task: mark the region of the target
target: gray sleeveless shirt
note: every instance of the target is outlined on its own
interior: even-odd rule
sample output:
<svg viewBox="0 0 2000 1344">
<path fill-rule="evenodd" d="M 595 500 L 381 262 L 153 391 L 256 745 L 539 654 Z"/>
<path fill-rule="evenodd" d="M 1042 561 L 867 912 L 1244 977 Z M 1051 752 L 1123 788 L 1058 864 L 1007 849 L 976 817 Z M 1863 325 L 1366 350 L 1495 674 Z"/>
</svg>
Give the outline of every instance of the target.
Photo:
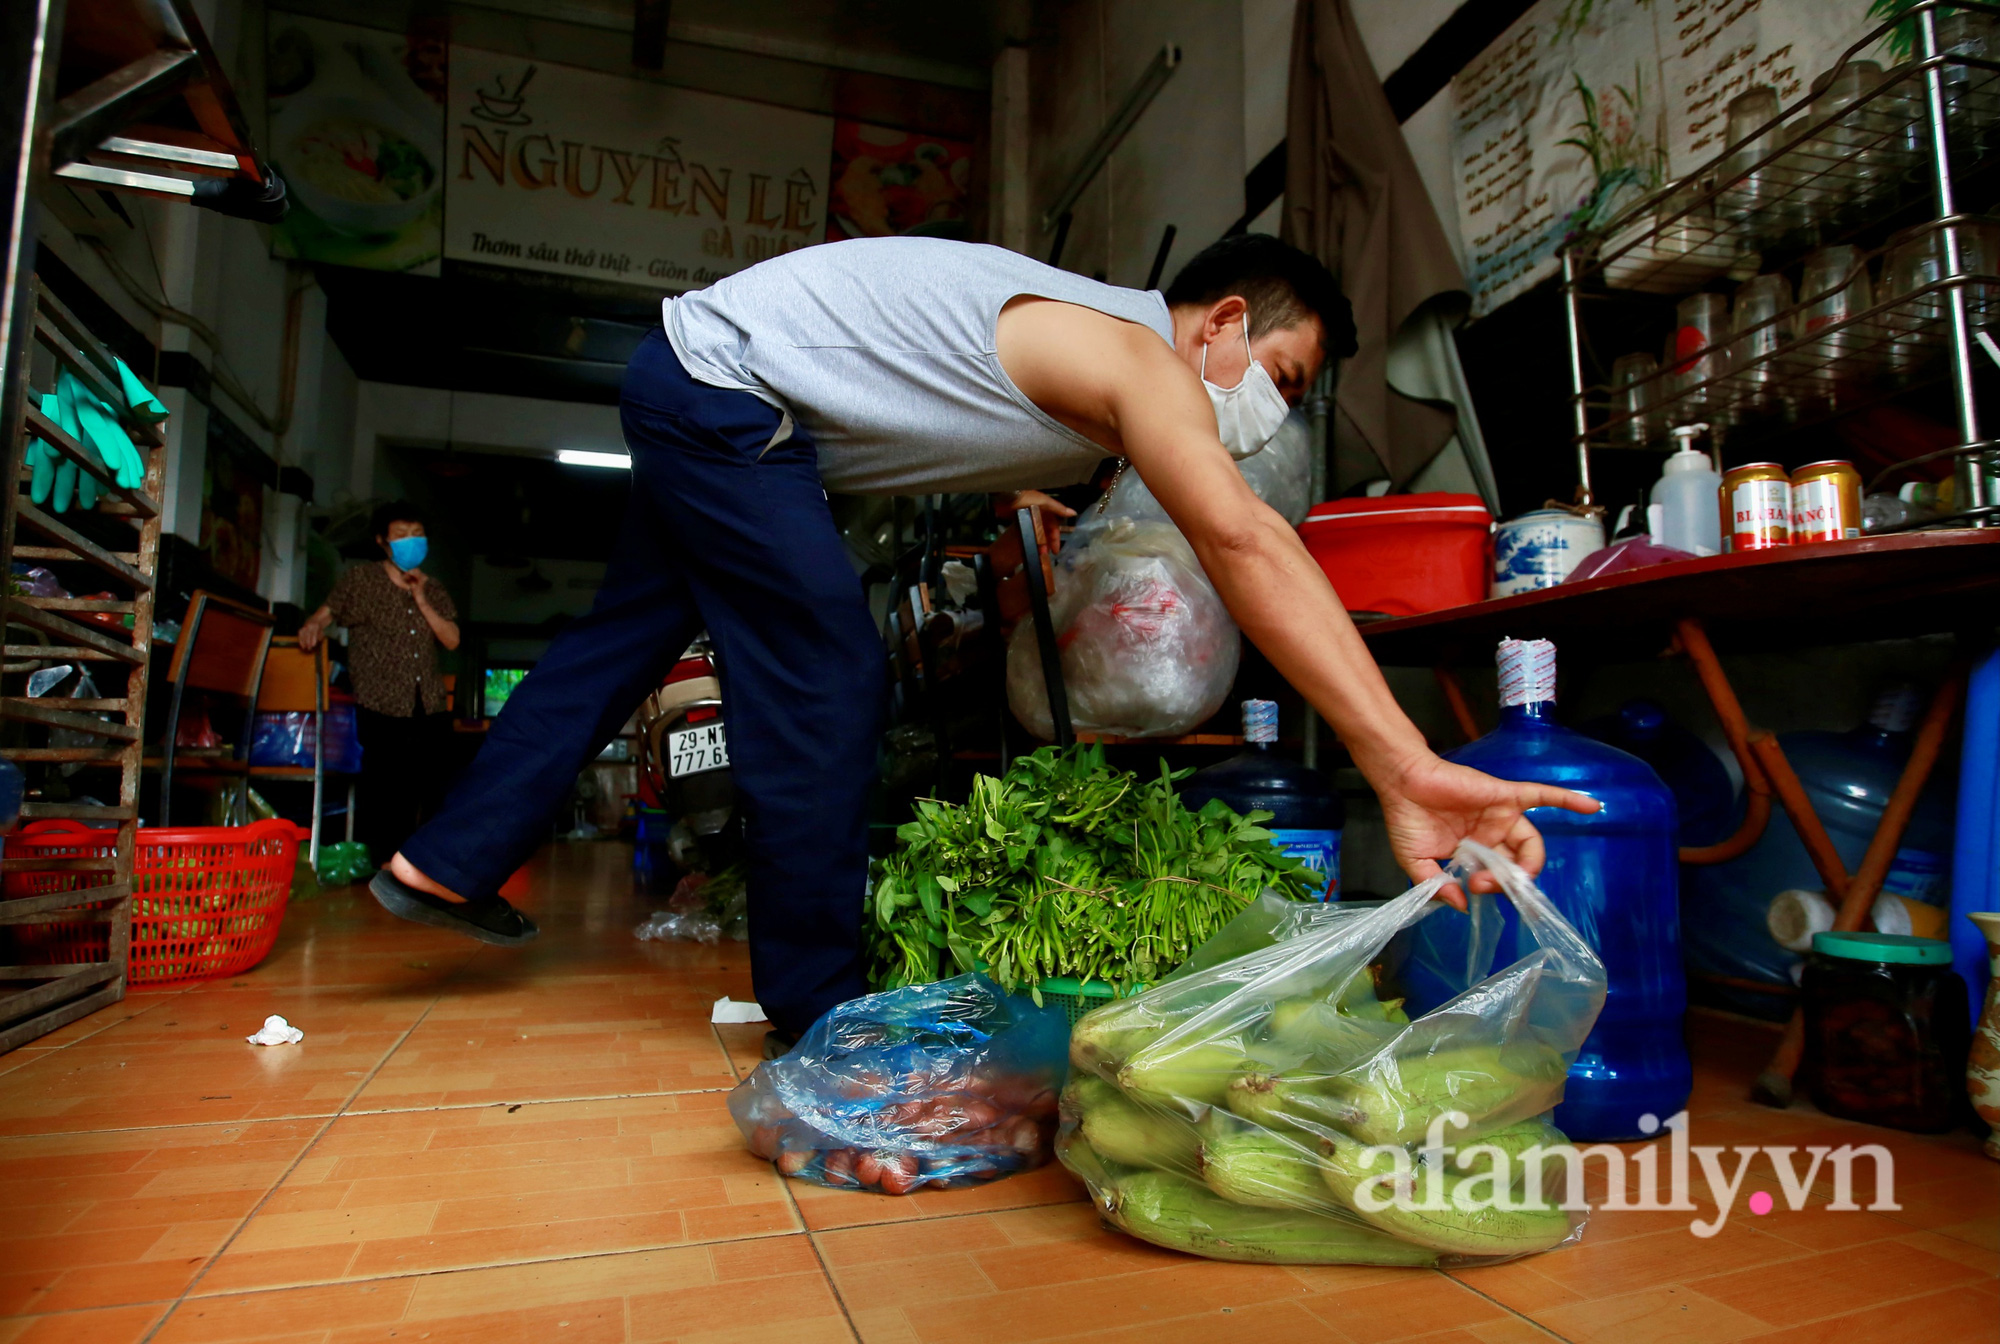
<svg viewBox="0 0 2000 1344">
<path fill-rule="evenodd" d="M 1073 303 L 1149 327 L 1172 345 L 1168 308 L 1159 292 L 1117 288 L 1054 269 L 1003 248 L 922 238 L 857 239 L 814 246 L 768 260 L 663 304 L 665 333 L 688 374 L 704 384 L 749 392 L 791 414 L 817 442 L 822 479 L 829 489 L 849 493 L 904 494 L 999 491 L 1068 485 L 1087 480 L 1107 452 L 1035 407 L 1004 373 L 996 351 L 996 318 L 1009 299 L 1025 294 Z"/>
</svg>

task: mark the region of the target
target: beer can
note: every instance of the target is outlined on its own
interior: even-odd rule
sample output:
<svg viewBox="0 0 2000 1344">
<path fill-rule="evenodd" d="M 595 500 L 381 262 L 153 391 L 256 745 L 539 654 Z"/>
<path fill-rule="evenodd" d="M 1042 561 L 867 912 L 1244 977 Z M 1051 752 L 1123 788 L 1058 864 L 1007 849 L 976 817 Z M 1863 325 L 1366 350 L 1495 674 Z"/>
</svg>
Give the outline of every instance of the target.
<svg viewBox="0 0 2000 1344">
<path fill-rule="evenodd" d="M 1791 537 L 1791 480 L 1784 468 L 1779 464 L 1766 462 L 1742 465 L 1725 473 L 1719 493 L 1722 531 L 1726 549 L 1735 553 L 1788 545 Z"/>
<path fill-rule="evenodd" d="M 1791 541 L 1796 544 L 1857 538 L 1861 535 L 1861 478 L 1850 462 L 1831 460 L 1810 464 L 1801 468 L 1791 476 Z"/>
</svg>

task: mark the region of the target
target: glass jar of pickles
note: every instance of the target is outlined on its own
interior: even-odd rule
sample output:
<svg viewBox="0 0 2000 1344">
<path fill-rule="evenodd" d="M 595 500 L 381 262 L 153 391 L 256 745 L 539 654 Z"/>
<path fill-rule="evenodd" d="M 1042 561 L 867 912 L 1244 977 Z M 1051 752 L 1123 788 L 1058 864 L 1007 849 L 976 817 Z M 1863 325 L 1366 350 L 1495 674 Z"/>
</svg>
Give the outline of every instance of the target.
<svg viewBox="0 0 2000 1344">
<path fill-rule="evenodd" d="M 1952 969 L 1950 944 L 1938 939 L 1866 932 L 1823 932 L 1815 935 L 1805 965 L 1802 987 L 1806 1038 L 1803 1069 L 1807 1090 L 1817 1107 L 1829 1114 L 1913 1132 L 1941 1133 L 1955 1127 L 1965 1110 L 1964 1071 L 1970 1037 L 1966 985 Z"/>
</svg>

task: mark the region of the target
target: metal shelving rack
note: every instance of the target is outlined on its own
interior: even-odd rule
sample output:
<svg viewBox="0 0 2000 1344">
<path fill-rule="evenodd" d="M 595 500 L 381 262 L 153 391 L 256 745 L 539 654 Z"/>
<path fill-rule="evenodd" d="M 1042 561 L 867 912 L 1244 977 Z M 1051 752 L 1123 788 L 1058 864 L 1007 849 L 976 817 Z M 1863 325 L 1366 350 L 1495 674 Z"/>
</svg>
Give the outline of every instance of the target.
<svg viewBox="0 0 2000 1344">
<path fill-rule="evenodd" d="M 29 795 L 24 818 L 69 818 L 116 831 L 111 853 L 99 857 L 0 859 L 0 873 L 55 874 L 19 896 L 0 888 L 0 963 L 16 959 L 3 950 L 37 942 L 26 930 L 88 923 L 107 926 L 105 958 L 84 963 L 0 965 L 0 1054 L 124 996 L 128 956 L 144 712 L 166 448 L 160 429 L 128 413 L 115 362 L 103 344 L 34 278 L 39 194 L 53 176 L 82 188 L 144 194 L 269 224 L 285 214 L 285 187 L 257 153 L 230 85 L 189 0 L 48 0 L 0 6 L 0 138 L 17 150 L 0 163 L 7 231 L 0 239 L 0 426 L 10 483 L 0 502 L 0 573 L 9 576 L 0 675 L 0 719 L 15 721 L 9 736 L 33 738 L 48 728 L 89 735 L 98 745 L 31 745 L 3 750 L 31 776 L 78 764 L 118 773 L 118 802 L 80 805 Z M 94 452 L 42 416 L 33 388 L 64 369 L 111 407 L 144 455 L 147 470 L 138 489 L 117 487 Z M 98 482 L 100 498 L 88 513 L 56 516 L 33 504 L 22 470 L 29 439 L 41 439 Z M 53 703 L 21 693 L 30 670 L 63 661 L 123 673 L 123 694 Z M 112 598 L 41 598 L 12 591 L 12 561 L 17 558 L 93 569 Z"/>
<path fill-rule="evenodd" d="M 84 764 L 118 771 L 118 801 L 102 805 L 30 800 L 21 809 L 25 819 L 66 818 L 116 828 L 115 852 L 106 857 L 0 859 L 0 870 L 88 874 L 74 889 L 0 898 L 0 924 L 17 927 L 86 920 L 110 926 L 106 959 L 84 963 L 0 966 L 0 980 L 30 986 L 0 993 L 0 1052 L 123 997 L 129 944 L 144 712 L 166 449 L 159 427 L 124 411 L 125 400 L 112 356 L 65 307 L 37 284 L 32 297 L 32 337 L 41 352 L 120 414 L 120 423 L 145 455 L 146 473 L 140 489 L 118 487 L 95 453 L 44 416 L 24 386 L 18 401 L 24 412 L 8 429 L 7 463 L 13 486 L 0 519 L 0 571 L 11 575 L 13 559 L 87 566 L 130 595 L 112 600 L 38 597 L 10 591 L 4 600 L 7 641 L 0 649 L 0 718 L 96 736 L 102 745 L 10 747 L 3 754 L 23 766 Z M 130 526 L 130 548 L 91 540 L 80 526 L 31 502 L 24 452 L 31 439 L 41 439 L 94 478 L 103 494 L 93 512 Z M 29 697 L 21 684 L 33 670 L 61 663 L 93 665 L 124 673 L 121 695 L 86 700 Z M 85 613 L 132 618 L 129 633 L 75 619 Z M 14 642 L 24 628 L 51 639 L 49 644 Z M 33 362 L 23 361 L 23 383 Z"/>
<path fill-rule="evenodd" d="M 1796 423 L 1830 420 L 1943 376 L 1949 378 L 1960 444 L 1926 458 L 1954 457 L 1960 511 L 1927 524 L 2000 525 L 2000 441 L 1985 438 L 1973 374 L 1980 326 L 2000 315 L 2000 259 L 1982 259 L 1983 270 L 1970 268 L 1963 244 L 1968 227 L 1988 222 L 1961 211 L 1954 159 L 1966 128 L 2000 126 L 2000 62 L 2000 7 L 1971 0 L 1925 0 L 1844 52 L 1834 70 L 1874 49 L 1899 23 L 1913 23 L 1919 58 L 1890 69 L 1875 87 L 1836 112 L 1814 114 L 1812 94 L 1800 99 L 1746 140 L 1563 248 L 1561 259 L 1580 503 L 1592 503 L 1591 451 L 1665 446 L 1656 435 L 1631 430 L 1636 415 L 1658 416 L 1674 405 L 1699 409 L 1676 418 L 1726 424 L 1780 412 Z M 1697 293 L 1725 276 L 1743 280 L 1756 269 L 1756 248 L 1776 242 L 1780 251 L 1812 232 L 1822 244 L 1859 238 L 1909 204 L 1897 191 L 1906 173 L 1929 176 L 1930 220 L 1891 239 L 1900 244 L 1924 230 L 1937 232 L 1943 261 L 1940 278 L 1808 329 L 1809 296 L 1750 332 L 1730 334 L 1635 385 L 1646 410 L 1619 412 L 1585 376 L 1582 298 L 1595 287 L 1673 296 Z M 1996 25 L 1986 57 L 1940 47 L 1939 11 L 1983 14 Z M 1711 376 L 1685 379 L 1675 369 L 1711 361 Z M 1768 137 L 1771 150 L 1754 159 L 1743 149 Z M 1888 250 L 1886 246 L 1866 252 L 1862 266 Z M 1752 356 L 1731 358 L 1739 345 L 1757 350 Z"/>
</svg>

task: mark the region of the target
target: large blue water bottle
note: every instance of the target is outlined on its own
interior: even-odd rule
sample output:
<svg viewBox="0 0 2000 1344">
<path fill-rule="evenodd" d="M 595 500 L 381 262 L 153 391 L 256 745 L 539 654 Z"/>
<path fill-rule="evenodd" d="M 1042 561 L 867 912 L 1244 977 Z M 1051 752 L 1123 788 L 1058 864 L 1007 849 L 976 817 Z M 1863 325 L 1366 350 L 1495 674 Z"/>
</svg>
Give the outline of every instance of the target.
<svg viewBox="0 0 2000 1344">
<path fill-rule="evenodd" d="M 1578 725 L 1582 733 L 1632 754 L 1651 766 L 1673 794 L 1677 810 L 1680 843 L 1685 846 L 1705 846 L 1724 840 L 1736 829 L 1738 809 L 1733 782 L 1720 757 L 1697 735 L 1673 721 L 1662 706 L 1650 700 L 1636 699 L 1626 702 L 1616 715 L 1597 718 Z"/>
<path fill-rule="evenodd" d="M 1684 1108 L 1693 1082 L 1683 1034 L 1686 993 L 1679 931 L 1676 803 L 1655 770 L 1637 757 L 1555 723 L 1555 650 L 1548 641 L 1503 641 L 1500 646 L 1501 723 L 1494 731 L 1445 758 L 1501 778 L 1560 785 L 1599 800 L 1604 806 L 1592 815 L 1542 807 L 1527 814 L 1545 840 L 1547 859 L 1537 883 L 1603 960 L 1609 985 L 1603 1011 L 1572 1066 L 1554 1122 L 1569 1136 L 1586 1142 L 1646 1138 L 1639 1121 L 1648 1113 L 1662 1122 Z M 1468 972 L 1464 917 L 1429 919 L 1419 926 L 1405 980 L 1414 1009 L 1428 1010 L 1464 986 Z M 1503 921 L 1493 965 L 1470 968 L 1480 975 L 1532 951 L 1509 902 L 1502 900 Z"/>
<path fill-rule="evenodd" d="M 1766 918 L 1775 897 L 1789 890 L 1820 891 L 1825 886 L 1786 814 L 1776 809 L 1756 846 L 1728 863 L 1691 869 L 1683 902 L 1688 964 L 1695 973 L 1766 982 L 1787 990 L 1793 985 L 1803 957 L 1776 942 Z M 1809 730 L 1782 734 L 1778 741 L 1848 872 L 1857 871 L 1910 755 L 1926 696 L 1915 685 L 1899 684 L 1884 689 L 1874 700 L 1867 722 L 1848 732 Z M 1950 904 L 1954 792 L 1946 772 L 1937 771 L 1919 797 L 1882 884 L 1881 893 L 1936 907 Z M 1780 1018 L 1791 1013 L 1792 998 L 1724 988 L 1716 993 L 1746 1010 Z"/>
<path fill-rule="evenodd" d="M 1194 774 L 1181 788 L 1180 795 L 1185 806 L 1197 811 L 1213 798 L 1240 814 L 1259 809 L 1273 814 L 1267 823 L 1277 845 L 1324 876 L 1317 892 L 1321 899 L 1338 899 L 1340 837 L 1344 826 L 1344 808 L 1338 793 L 1321 773 L 1276 751 L 1278 705 L 1266 699 L 1242 702 L 1246 751 Z"/>
</svg>

